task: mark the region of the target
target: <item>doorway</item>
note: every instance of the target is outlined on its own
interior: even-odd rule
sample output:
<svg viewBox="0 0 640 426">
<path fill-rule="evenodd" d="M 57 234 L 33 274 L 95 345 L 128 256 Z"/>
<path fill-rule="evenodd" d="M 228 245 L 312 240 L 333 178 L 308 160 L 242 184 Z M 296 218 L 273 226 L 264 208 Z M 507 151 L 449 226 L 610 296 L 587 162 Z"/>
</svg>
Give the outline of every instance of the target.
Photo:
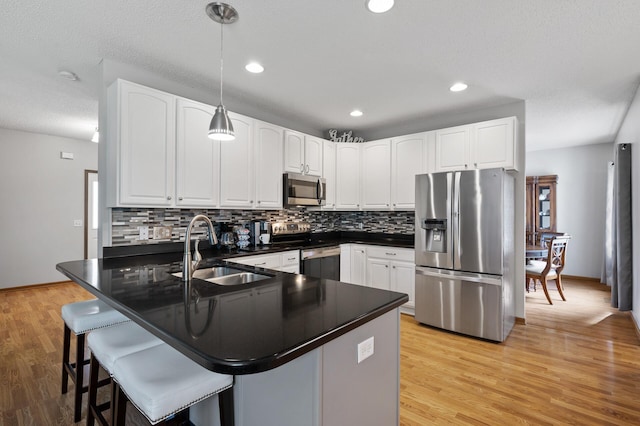
<svg viewBox="0 0 640 426">
<path fill-rule="evenodd" d="M 98 258 L 98 172 L 95 170 L 85 170 L 85 174 L 84 217 L 84 259 Z"/>
</svg>

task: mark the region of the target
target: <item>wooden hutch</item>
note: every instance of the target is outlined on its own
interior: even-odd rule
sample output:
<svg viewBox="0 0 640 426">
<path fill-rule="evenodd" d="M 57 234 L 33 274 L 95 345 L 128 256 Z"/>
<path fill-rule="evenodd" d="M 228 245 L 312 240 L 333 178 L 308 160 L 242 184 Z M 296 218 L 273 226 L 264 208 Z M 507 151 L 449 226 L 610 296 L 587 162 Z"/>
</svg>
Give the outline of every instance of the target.
<svg viewBox="0 0 640 426">
<path fill-rule="evenodd" d="M 541 232 L 556 232 L 556 187 L 558 180 L 558 175 L 548 175 L 544 176 L 526 176 L 526 244 L 531 245 L 539 245 Z"/>
</svg>

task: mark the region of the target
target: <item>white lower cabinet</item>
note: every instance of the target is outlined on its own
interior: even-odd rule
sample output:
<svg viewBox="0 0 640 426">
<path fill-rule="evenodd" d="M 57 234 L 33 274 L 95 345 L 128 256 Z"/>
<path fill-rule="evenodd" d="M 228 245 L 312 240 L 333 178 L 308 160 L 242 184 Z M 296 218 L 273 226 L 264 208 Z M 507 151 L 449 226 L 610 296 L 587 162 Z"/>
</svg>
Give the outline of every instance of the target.
<svg viewBox="0 0 640 426">
<path fill-rule="evenodd" d="M 270 254 L 245 256 L 225 259 L 226 261 L 240 264 L 286 272 L 299 273 L 299 250 L 292 250 L 290 251 Z"/>
<path fill-rule="evenodd" d="M 415 265 L 414 260 L 414 249 L 355 244 L 346 244 L 341 246 L 341 273 L 340 280 L 344 282 L 400 292 L 408 294 L 409 300 L 401 309 L 404 313 L 414 314 Z"/>
</svg>

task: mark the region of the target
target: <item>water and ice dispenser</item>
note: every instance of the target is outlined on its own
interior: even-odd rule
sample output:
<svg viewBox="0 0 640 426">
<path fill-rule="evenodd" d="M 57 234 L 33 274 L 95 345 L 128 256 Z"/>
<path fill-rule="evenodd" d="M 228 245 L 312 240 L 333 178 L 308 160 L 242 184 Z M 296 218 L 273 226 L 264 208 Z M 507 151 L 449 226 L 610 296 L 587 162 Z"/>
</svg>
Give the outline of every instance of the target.
<svg viewBox="0 0 640 426">
<path fill-rule="evenodd" d="M 447 252 L 447 219 L 424 219 L 422 222 L 422 227 L 425 231 L 426 235 L 425 235 L 426 251 L 445 253 Z"/>
</svg>

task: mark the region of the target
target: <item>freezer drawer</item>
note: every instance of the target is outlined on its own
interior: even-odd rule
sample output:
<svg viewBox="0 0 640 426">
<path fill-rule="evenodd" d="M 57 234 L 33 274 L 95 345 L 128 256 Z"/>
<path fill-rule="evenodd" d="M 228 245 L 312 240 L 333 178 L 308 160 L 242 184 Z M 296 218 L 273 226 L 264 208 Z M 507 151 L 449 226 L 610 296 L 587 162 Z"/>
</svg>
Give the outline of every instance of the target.
<svg viewBox="0 0 640 426">
<path fill-rule="evenodd" d="M 434 272 L 425 268 L 416 268 L 415 295 L 415 319 L 422 323 L 440 328 L 490 340 L 501 341 L 505 339 L 502 297 L 502 283 L 499 277 L 483 277 L 477 274 L 465 276 Z"/>
</svg>

